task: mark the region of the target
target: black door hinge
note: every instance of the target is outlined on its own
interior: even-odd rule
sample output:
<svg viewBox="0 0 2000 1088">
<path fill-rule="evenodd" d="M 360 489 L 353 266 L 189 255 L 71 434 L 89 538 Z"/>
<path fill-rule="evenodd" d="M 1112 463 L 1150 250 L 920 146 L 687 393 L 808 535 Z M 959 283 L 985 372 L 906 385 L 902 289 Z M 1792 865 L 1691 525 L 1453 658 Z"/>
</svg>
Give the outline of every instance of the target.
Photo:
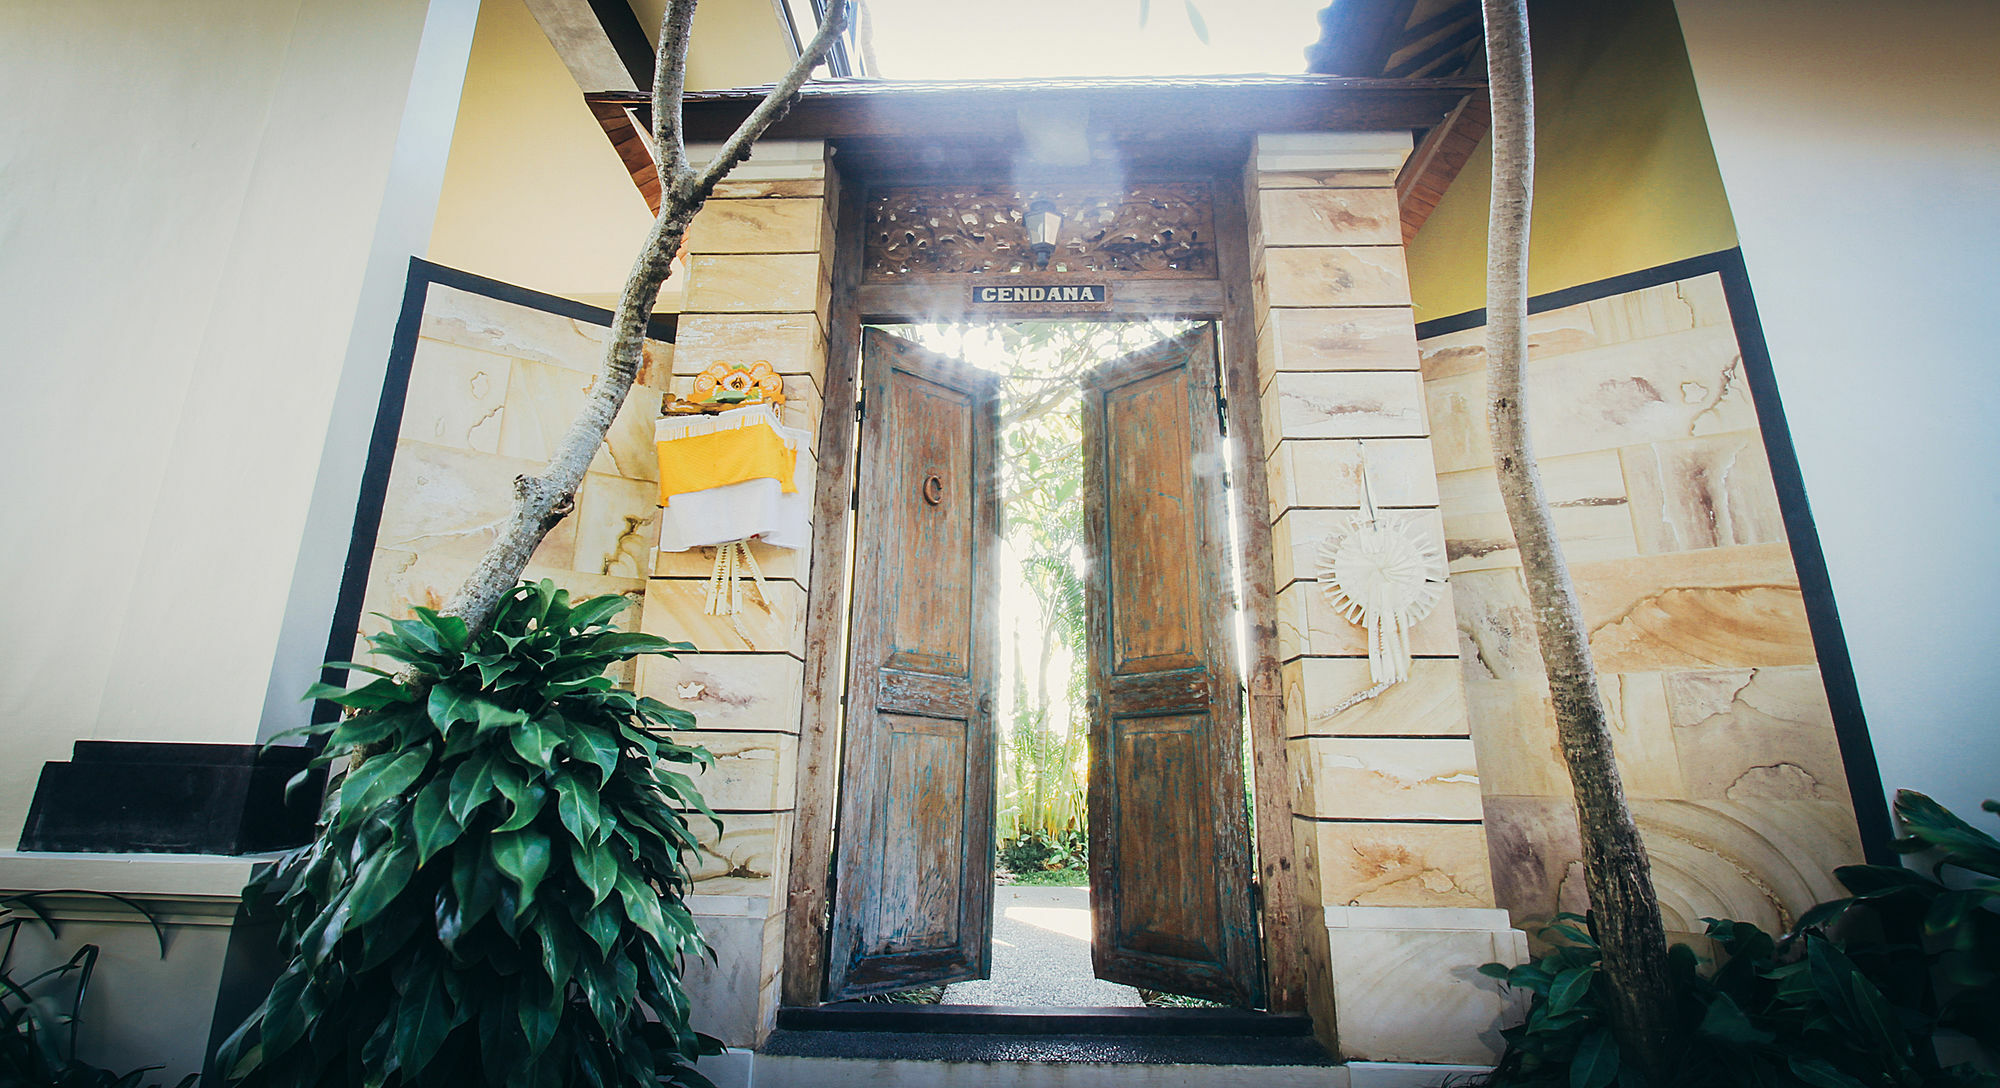
<svg viewBox="0 0 2000 1088">
<path fill-rule="evenodd" d="M 866 411 L 866 398 L 865 389 L 858 394 L 855 411 L 855 419 L 857 424 L 865 421 Z"/>
<path fill-rule="evenodd" d="M 1226 436 L 1228 432 L 1228 402 L 1227 397 L 1218 391 L 1217 408 L 1219 424 L 1222 435 Z"/>
</svg>

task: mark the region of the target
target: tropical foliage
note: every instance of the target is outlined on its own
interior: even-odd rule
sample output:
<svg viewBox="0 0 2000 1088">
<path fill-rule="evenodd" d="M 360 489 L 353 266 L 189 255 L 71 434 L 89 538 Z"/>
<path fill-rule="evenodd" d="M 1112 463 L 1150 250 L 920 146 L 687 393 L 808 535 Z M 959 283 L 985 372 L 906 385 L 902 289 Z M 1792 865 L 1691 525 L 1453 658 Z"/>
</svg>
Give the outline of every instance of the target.
<svg viewBox="0 0 2000 1088">
<path fill-rule="evenodd" d="M 166 954 L 164 928 L 147 910 L 127 898 L 99 893 L 56 892 L 0 895 L 0 1086 L 34 1086 L 38 1088 L 140 1088 L 157 1065 L 119 1074 L 79 1060 L 76 1054 L 84 1004 L 102 951 L 96 944 L 83 944 L 64 961 L 22 978 L 10 971 L 16 942 L 24 925 L 40 924 L 52 940 L 61 938 L 57 925 L 39 901 L 41 894 L 89 894 L 124 903 L 145 917 L 159 939 L 161 956 Z M 190 1088 L 200 1076 L 190 1072 L 176 1088 Z"/>
<path fill-rule="evenodd" d="M 476 635 L 459 619 L 420 608 L 370 640 L 376 655 L 401 665 L 400 675 L 343 663 L 377 678 L 351 691 L 320 684 L 309 694 L 347 707 L 349 718 L 309 730 L 327 734 L 326 760 L 364 753 L 328 798 L 317 840 L 283 860 L 254 892 L 277 911 L 291 959 L 265 1002 L 224 1046 L 219 1063 L 244 1085 L 479 1085 L 506 1086 L 707 1084 L 688 1064 L 716 1044 L 692 1031 L 681 981 L 681 958 L 705 949 L 683 900 L 690 882 L 684 859 L 697 846 L 689 812 L 713 819 L 683 768 L 706 765 L 706 752 L 673 742 L 663 731 L 690 727 L 692 715 L 617 687 L 606 668 L 641 654 L 669 655 L 688 646 L 610 626 L 627 601 L 614 595 L 572 603 L 566 592 L 547 581 L 517 587 Z"/>
<path fill-rule="evenodd" d="M 1801 916 L 1793 932 L 1776 938 L 1745 922 L 1704 918 L 1719 955 L 1707 970 L 1687 945 L 1675 945 L 1669 956 L 1675 1008 L 1686 1042 L 1671 1055 L 1670 1083 L 1758 1088 L 1920 1088 L 2000 1085 L 2000 1078 L 1941 1061 L 1936 1044 L 1942 1031 L 1960 1031 L 1992 1052 L 2000 1051 L 2000 883 L 2000 841 L 1972 827 L 1924 795 L 1904 790 L 1895 805 L 1910 834 L 1897 845 L 1908 853 L 1928 852 L 1930 873 L 1894 866 L 1854 865 L 1834 872 L 1852 896 L 1816 906 Z M 1654 1085 L 1625 1057 L 1610 1025 L 1608 981 L 1601 972 L 1601 952 L 1585 917 L 1565 914 L 1543 932 L 1551 949 L 1535 963 L 1513 967 L 1489 963 L 1480 970 L 1532 995 L 1526 1021 L 1503 1031 L 1509 1047 L 1491 1082 L 1496 1085 L 1595 1088 Z"/>
</svg>

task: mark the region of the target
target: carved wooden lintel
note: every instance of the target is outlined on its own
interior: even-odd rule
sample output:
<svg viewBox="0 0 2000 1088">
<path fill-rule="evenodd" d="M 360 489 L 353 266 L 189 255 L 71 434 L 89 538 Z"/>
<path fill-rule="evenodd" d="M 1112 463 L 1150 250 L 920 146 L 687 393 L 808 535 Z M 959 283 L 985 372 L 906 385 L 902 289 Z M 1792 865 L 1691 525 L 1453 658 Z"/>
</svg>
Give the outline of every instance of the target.
<svg viewBox="0 0 2000 1088">
<path fill-rule="evenodd" d="M 1046 199 L 1062 211 L 1063 223 L 1045 274 L 1112 273 L 1151 278 L 1215 278 L 1211 199 L 1207 183 L 1140 183 L 1108 188 L 1045 189 L 999 186 L 941 186 L 881 188 L 870 192 L 864 215 L 866 280 L 886 283 L 925 276 L 1010 275 L 1037 271 L 1023 218 L 1031 202 Z"/>
</svg>

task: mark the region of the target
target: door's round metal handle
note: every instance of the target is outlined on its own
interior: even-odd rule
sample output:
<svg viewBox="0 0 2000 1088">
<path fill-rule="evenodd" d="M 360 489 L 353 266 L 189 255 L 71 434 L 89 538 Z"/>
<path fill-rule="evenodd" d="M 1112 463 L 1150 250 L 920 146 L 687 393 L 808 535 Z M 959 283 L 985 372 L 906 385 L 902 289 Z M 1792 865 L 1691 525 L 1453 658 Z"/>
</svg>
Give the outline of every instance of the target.
<svg viewBox="0 0 2000 1088">
<path fill-rule="evenodd" d="M 941 504 L 943 496 L 943 484 L 939 476 L 935 474 L 929 474 L 923 482 L 921 489 L 922 496 L 926 503 L 935 506 Z"/>
</svg>

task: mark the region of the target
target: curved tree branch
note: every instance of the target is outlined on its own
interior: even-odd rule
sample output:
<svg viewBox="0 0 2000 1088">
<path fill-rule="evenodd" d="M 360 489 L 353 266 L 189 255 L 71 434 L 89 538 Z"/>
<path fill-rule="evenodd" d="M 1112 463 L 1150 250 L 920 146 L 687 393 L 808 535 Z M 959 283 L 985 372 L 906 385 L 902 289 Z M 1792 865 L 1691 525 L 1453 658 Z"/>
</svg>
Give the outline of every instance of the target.
<svg viewBox="0 0 2000 1088">
<path fill-rule="evenodd" d="M 629 394 L 643 361 L 645 334 L 654 307 L 689 225 L 723 176 L 749 154 L 750 144 L 778 119 L 845 26 L 849 3 L 838 4 L 787 74 L 734 133 L 718 155 L 698 174 L 688 167 L 681 128 L 685 62 L 695 0 L 672 0 L 664 16 L 654 87 L 655 150 L 662 179 L 662 204 L 621 292 L 603 362 L 582 406 L 540 474 L 516 478 L 514 508 L 495 540 L 443 609 L 477 631 L 487 625 L 502 598 L 515 586 L 539 542 L 569 513 L 586 472 Z"/>
</svg>

